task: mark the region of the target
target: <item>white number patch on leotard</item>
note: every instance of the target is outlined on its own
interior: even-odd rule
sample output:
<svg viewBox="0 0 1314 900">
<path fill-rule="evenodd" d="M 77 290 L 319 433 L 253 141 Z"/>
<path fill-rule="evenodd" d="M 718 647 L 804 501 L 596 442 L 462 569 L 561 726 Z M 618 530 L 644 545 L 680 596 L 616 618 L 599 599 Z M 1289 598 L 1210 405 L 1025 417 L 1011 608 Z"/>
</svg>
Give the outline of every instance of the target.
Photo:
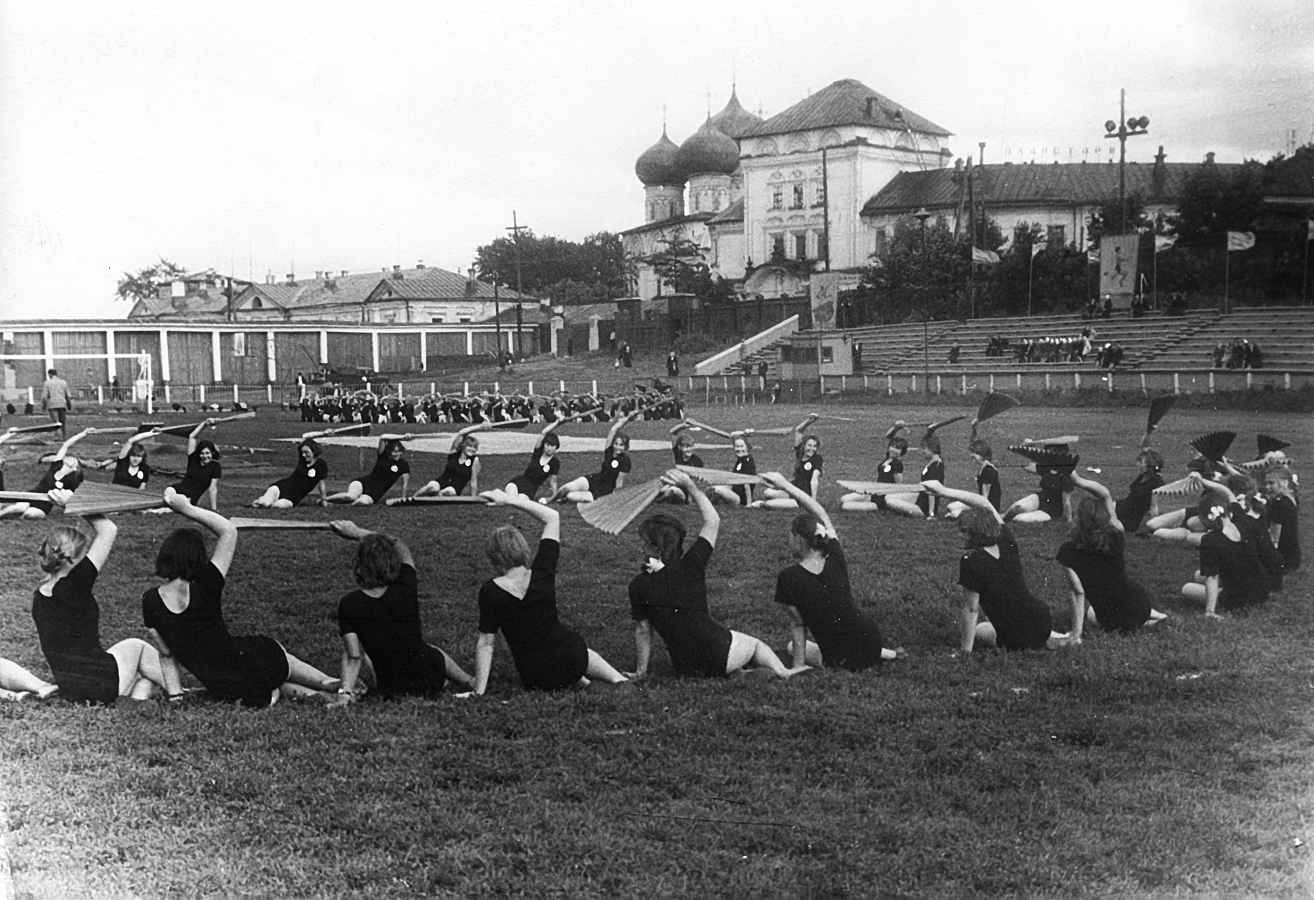
<svg viewBox="0 0 1314 900">
<path fill-rule="evenodd" d="M 614 460 L 610 463 L 613 468 L 618 468 L 619 464 L 618 461 Z"/>
<path fill-rule="evenodd" d="M 397 473 L 399 470 L 398 466 L 394 465 L 389 469 L 393 473 Z"/>
<path fill-rule="evenodd" d="M 810 462 L 805 462 L 803 467 L 805 471 L 811 471 L 813 467 Z"/>
<path fill-rule="evenodd" d="M 307 470 L 307 475 L 312 478 L 315 477 L 316 471 L 313 467 Z"/>
</svg>

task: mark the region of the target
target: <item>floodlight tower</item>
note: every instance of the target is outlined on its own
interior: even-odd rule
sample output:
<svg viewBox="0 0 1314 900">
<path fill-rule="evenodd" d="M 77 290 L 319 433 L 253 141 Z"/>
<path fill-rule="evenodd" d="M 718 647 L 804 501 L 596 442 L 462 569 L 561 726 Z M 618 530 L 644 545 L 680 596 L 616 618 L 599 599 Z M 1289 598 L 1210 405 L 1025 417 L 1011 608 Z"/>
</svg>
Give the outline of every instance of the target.
<svg viewBox="0 0 1314 900">
<path fill-rule="evenodd" d="M 1125 88 L 1120 93 L 1120 120 L 1116 122 L 1112 120 L 1105 121 L 1106 138 L 1117 138 L 1120 143 L 1119 178 L 1119 235 L 1126 232 L 1125 168 L 1125 144 L 1128 137 L 1143 135 L 1147 134 L 1149 119 L 1145 116 L 1129 118 L 1125 117 Z"/>
</svg>

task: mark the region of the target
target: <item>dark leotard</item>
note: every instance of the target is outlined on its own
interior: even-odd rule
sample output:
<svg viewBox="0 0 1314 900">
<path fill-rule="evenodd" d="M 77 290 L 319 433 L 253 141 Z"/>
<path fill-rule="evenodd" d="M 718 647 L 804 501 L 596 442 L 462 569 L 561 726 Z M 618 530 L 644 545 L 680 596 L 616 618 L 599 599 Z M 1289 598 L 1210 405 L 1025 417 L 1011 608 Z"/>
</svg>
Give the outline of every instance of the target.
<svg viewBox="0 0 1314 900">
<path fill-rule="evenodd" d="M 1203 577 L 1218 575 L 1220 590 L 1218 605 L 1225 610 L 1234 610 L 1267 602 L 1269 593 L 1269 582 L 1254 546 L 1241 530 L 1239 540 L 1233 541 L 1220 531 L 1211 531 L 1203 535 L 1199 549 L 1199 571 Z"/>
<path fill-rule="evenodd" d="M 979 470 L 976 477 L 976 481 L 978 493 L 985 491 L 984 495 L 995 511 L 1001 511 L 1002 493 L 998 470 L 993 464 L 987 461 Z"/>
<path fill-rule="evenodd" d="M 531 459 L 524 472 L 511 481 L 520 493 L 532 498 L 543 484 L 560 471 L 560 459 L 555 454 L 545 462 L 542 460 L 543 446 L 539 445 L 534 449 Z"/>
<path fill-rule="evenodd" d="M 57 473 L 61 470 L 63 463 L 58 461 L 50 464 L 50 468 L 33 489 L 34 493 L 47 493 L 53 489 L 75 491 L 84 482 L 84 475 L 80 469 L 56 478 Z M 32 508 L 40 510 L 48 515 L 53 511 L 54 503 L 48 500 L 33 500 L 28 502 Z"/>
<path fill-rule="evenodd" d="M 1128 496 L 1116 502 L 1116 513 L 1126 532 L 1134 534 L 1151 508 L 1153 500 L 1152 491 L 1164 485 L 1164 480 L 1158 471 L 1147 472 L 1143 470 L 1130 485 Z"/>
<path fill-rule="evenodd" d="M 226 579 L 212 563 L 207 563 L 190 587 L 188 607 L 176 614 L 166 606 L 157 588 L 152 588 L 143 595 L 143 618 L 145 626 L 157 632 L 179 662 L 203 684 L 214 698 L 225 701 L 239 701 L 245 706 L 265 707 L 270 704 L 272 691 L 289 679 L 289 665 L 286 654 L 279 643 L 264 635 L 231 635 L 223 615 L 221 598 Z"/>
<path fill-rule="evenodd" d="M 463 458 L 461 451 L 457 450 L 448 454 L 445 467 L 438 480 L 440 488 L 453 488 L 456 494 L 461 494 L 471 481 L 474 461 L 478 457 Z"/>
<path fill-rule="evenodd" d="M 370 473 L 360 479 L 362 494 L 368 496 L 377 503 L 401 476 L 409 473 L 410 469 L 409 462 L 404 458 L 392 460 L 389 451 L 386 450 L 378 455 L 374 466 Z"/>
<path fill-rule="evenodd" d="M 1283 495 L 1270 501 L 1268 507 L 1269 524 L 1282 524 L 1282 529 L 1276 546 L 1284 560 L 1287 571 L 1294 571 L 1299 568 L 1301 561 L 1301 553 L 1298 532 L 1298 506 L 1290 497 Z"/>
<path fill-rule="evenodd" d="M 821 474 L 824 464 L 823 456 L 818 452 L 808 459 L 803 458 L 804 444 L 800 444 L 796 449 L 796 464 L 791 481 L 796 488 L 813 497 L 813 472 Z"/>
<path fill-rule="evenodd" d="M 358 589 L 340 599 L 338 614 L 340 635 L 355 634 L 374 668 L 380 695 L 386 698 L 401 694 L 413 694 L 431 697 L 440 695 L 446 682 L 446 661 L 442 652 L 424 641 L 418 599 L 416 570 L 404 564 L 397 579 L 379 597 L 371 597 Z"/>
<path fill-rule="evenodd" d="M 99 608 L 92 592 L 99 571 L 91 561 L 85 558 L 55 584 L 49 597 L 38 590 L 33 595 L 32 614 L 42 649 L 62 696 L 70 700 L 113 703 L 118 696 L 119 678 L 117 662 L 101 645 L 98 634 Z"/>
<path fill-rule="evenodd" d="M 816 575 L 799 565 L 790 566 L 778 575 L 775 596 L 775 603 L 794 607 L 820 649 L 824 666 L 856 671 L 864 670 L 881 663 L 882 635 L 875 622 L 858 611 L 854 604 L 846 560 L 838 541 L 827 541 L 828 552 L 823 570 Z"/>
<path fill-rule="evenodd" d="M 1098 624 L 1102 629 L 1132 632 L 1149 620 L 1152 609 L 1152 601 L 1147 589 L 1127 576 L 1125 569 L 1124 542 L 1123 533 L 1111 528 L 1109 549 L 1105 552 L 1079 546 L 1076 541 L 1070 540 L 1061 546 L 1056 557 L 1059 563 L 1077 574 L 1087 600 L 1095 612 Z"/>
<path fill-rule="evenodd" d="M 713 550 L 711 544 L 700 536 L 681 558 L 668 564 L 658 571 L 642 573 L 630 582 L 629 591 L 632 618 L 636 621 L 648 621 L 663 639 L 675 671 L 684 676 L 725 677 L 732 636 L 730 630 L 710 617 L 706 596 L 705 571 Z"/>
<path fill-rule="evenodd" d="M 328 467 L 322 458 L 316 457 L 308 464 L 301 458 L 290 475 L 276 482 L 273 486 L 279 488 L 279 499 L 290 501 L 295 507 L 321 482 L 327 477 Z"/>
<path fill-rule="evenodd" d="M 943 460 L 936 459 L 929 462 L 924 468 L 921 475 L 921 481 L 936 481 L 943 484 L 945 477 L 945 468 Z M 928 516 L 937 514 L 939 510 L 939 497 L 922 491 L 918 496 L 916 501 L 923 514 Z"/>
<path fill-rule="evenodd" d="M 112 484 L 136 488 L 142 488 L 149 482 L 152 472 L 150 465 L 143 461 L 135 472 L 131 471 L 130 460 L 127 456 L 116 460 Z"/>
<path fill-rule="evenodd" d="M 1007 526 L 1001 526 L 998 545 L 1000 553 L 998 560 L 982 548 L 970 550 L 961 558 L 958 584 L 980 595 L 980 607 L 996 630 L 998 647 L 1007 650 L 1044 648 L 1052 630 L 1052 621 L 1049 607 L 1029 593 L 1021 567 L 1017 544 Z"/>
<path fill-rule="evenodd" d="M 524 598 L 517 598 L 491 580 L 481 587 L 479 595 L 479 631 L 484 634 L 495 634 L 501 630 L 510 649 L 524 688 L 531 690 L 559 690 L 575 685 L 588 670 L 588 650 L 583 638 L 559 622 L 556 603 L 555 578 L 561 547 L 556 540 L 542 539 L 533 563 L 529 586 Z"/>
<path fill-rule="evenodd" d="M 618 456 L 614 455 L 613 447 L 609 444 L 604 451 L 602 467 L 600 471 L 588 477 L 589 489 L 595 499 L 614 493 L 619 474 L 631 472 L 631 462 L 628 454 L 623 452 Z"/>
<path fill-rule="evenodd" d="M 740 474 L 757 475 L 755 460 L 750 456 L 736 457 L 732 471 Z M 739 498 L 741 506 L 747 506 L 749 502 L 748 485 L 736 485 L 731 488 Z"/>
<path fill-rule="evenodd" d="M 219 460 L 212 458 L 210 463 L 203 465 L 199 462 L 199 450 L 188 455 L 186 472 L 183 479 L 171 486 L 177 493 L 184 495 L 193 504 L 198 503 L 201 497 L 209 488 L 212 482 L 221 478 L 222 470 Z"/>
</svg>

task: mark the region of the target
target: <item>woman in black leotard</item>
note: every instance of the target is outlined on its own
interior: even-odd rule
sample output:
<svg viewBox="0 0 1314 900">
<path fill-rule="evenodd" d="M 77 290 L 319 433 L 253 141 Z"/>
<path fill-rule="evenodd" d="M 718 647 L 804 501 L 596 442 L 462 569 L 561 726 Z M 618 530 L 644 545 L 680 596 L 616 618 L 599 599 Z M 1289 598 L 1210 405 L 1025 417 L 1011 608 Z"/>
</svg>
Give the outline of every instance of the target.
<svg viewBox="0 0 1314 900">
<path fill-rule="evenodd" d="M 491 423 L 481 422 L 462 429 L 455 435 L 443 470 L 438 479 L 430 481 L 415 492 L 414 497 L 435 496 L 460 496 L 469 486 L 471 497 L 479 492 L 478 479 L 481 466 L 478 454 L 479 442 L 473 433 L 490 429 Z"/>
<path fill-rule="evenodd" d="M 774 601 L 786 608 L 792 623 L 791 641 L 788 646 L 794 666 L 811 665 L 861 671 L 898 656 L 898 651 L 884 648 L 881 631 L 874 621 L 857 610 L 853 598 L 847 562 L 834 526 L 824 508 L 777 473 L 767 473 L 763 479 L 793 496 L 804 511 L 792 520 L 789 547 L 799 563 L 779 572 Z"/>
<path fill-rule="evenodd" d="M 425 641 L 420 616 L 417 573 L 411 552 L 403 542 L 391 536 L 363 529 L 348 520 L 330 523 L 335 534 L 357 541 L 354 574 L 358 589 L 340 599 L 338 610 L 339 632 L 343 641 L 341 678 L 343 694 L 352 700 L 364 692 L 361 675 L 386 699 L 407 693 L 430 697 L 439 696 L 449 681 L 469 690 L 474 682 L 447 653 Z"/>
<path fill-rule="evenodd" d="M 146 461 L 147 452 L 141 443 L 158 435 L 159 428 L 152 428 L 129 437 L 123 444 L 114 463 L 114 473 L 111 484 L 139 489 L 144 489 L 149 481 L 153 471 Z"/>
<path fill-rule="evenodd" d="M 672 469 L 662 479 L 682 489 L 697 505 L 704 522 L 697 538 L 686 552 L 683 547 L 685 528 L 681 521 L 667 514 L 652 516 L 637 529 L 645 557 L 644 570 L 629 585 L 630 612 L 635 624 L 636 662 L 635 677 L 645 677 L 649 668 L 653 630 L 663 639 L 676 674 L 703 677 L 725 677 L 752 663 L 784 679 L 809 667 L 787 668 L 767 644 L 749 635 L 731 630 L 710 616 L 706 588 L 706 570 L 719 532 L 720 520 L 713 504 L 686 473 Z"/>
<path fill-rule="evenodd" d="M 211 440 L 197 440 L 205 427 L 214 427 L 214 418 L 209 418 L 197 425 L 188 437 L 186 472 L 182 480 L 166 488 L 165 493 L 166 498 L 172 493 L 180 494 L 192 504 L 199 504 L 202 496 L 208 493 L 211 509 L 217 509 L 218 483 L 222 475 L 222 469 L 218 459 L 218 451 Z"/>
<path fill-rule="evenodd" d="M 1270 583 L 1255 546 L 1247 536 L 1231 519 L 1235 497 L 1225 485 L 1198 478 L 1206 492 L 1197 505 L 1195 513 L 1206 529 L 1199 543 L 1199 568 L 1192 580 L 1183 586 L 1182 594 L 1186 599 L 1204 603 L 1206 618 L 1222 618 L 1217 610 L 1234 611 L 1265 603 L 1269 599 Z"/>
<path fill-rule="evenodd" d="M 815 499 L 818 494 L 824 461 L 820 452 L 820 438 L 805 433 L 809 426 L 820 417 L 817 413 L 812 413 L 794 428 L 794 449 L 796 461 L 791 481 L 797 488 Z M 763 490 L 763 499 L 752 504 L 756 508 L 783 509 L 797 508 L 798 504 L 789 494 L 776 488 L 767 488 Z"/>
<path fill-rule="evenodd" d="M 327 501 L 326 479 L 328 472 L 327 463 L 323 460 L 321 446 L 311 438 L 304 438 L 297 446 L 298 461 L 292 473 L 286 477 L 269 486 L 262 496 L 253 501 L 251 506 L 257 508 L 274 508 L 285 509 L 295 507 L 307 496 L 317 489 L 319 496 L 317 500 L 318 505 L 325 505 Z"/>
<path fill-rule="evenodd" d="M 1048 606 L 1029 592 L 1021 566 L 1018 545 L 999 513 L 986 498 L 976 493 L 949 489 L 934 480 L 922 483 L 926 491 L 942 499 L 961 501 L 972 508 L 958 518 L 959 529 L 964 538 L 965 552 L 960 561 L 958 582 L 962 589 L 963 603 L 960 634 L 959 653 L 970 654 L 977 644 L 1009 650 L 1054 648 L 1068 643 L 1068 635 L 1052 631 L 1052 618 Z M 988 621 L 979 621 L 983 612 Z"/>
<path fill-rule="evenodd" d="M 155 686 L 164 684 L 160 658 L 155 649 L 139 638 L 127 638 L 104 651 L 99 639 L 99 607 L 93 595 L 93 587 L 108 558 L 118 530 L 113 522 L 100 515 L 85 516 L 94 533 L 94 539 L 70 525 L 54 528 L 40 548 L 41 567 L 47 578 L 33 594 L 32 614 L 44 654 L 63 697 L 73 700 L 112 704 L 117 698 L 149 699 Z"/>
<path fill-rule="evenodd" d="M 346 491 L 329 495 L 326 499 L 328 503 L 347 503 L 360 506 L 379 503 L 386 492 L 400 479 L 401 483 L 401 498 L 406 499 L 410 475 L 410 466 L 404 455 L 404 442 L 415 438 L 410 434 L 385 434 L 380 436 L 377 449 L 377 457 L 373 468 L 368 474 L 350 483 Z"/>
<path fill-rule="evenodd" d="M 32 490 L 33 493 L 47 493 L 51 491 L 75 491 L 85 478 L 79 460 L 68 455 L 68 451 L 79 441 L 95 432 L 95 428 L 88 428 L 68 438 L 55 453 L 41 458 L 39 462 L 49 465 L 49 469 Z M 14 503 L 0 510 L 0 518 L 21 517 L 26 520 L 42 519 L 51 513 L 55 504 L 52 500 L 33 500 Z"/>
<path fill-rule="evenodd" d="M 143 622 L 159 652 L 166 689 L 172 702 L 183 698 L 179 664 L 188 669 L 215 699 L 255 707 L 268 707 L 282 697 L 311 697 L 340 690 L 342 683 L 287 652 L 275 639 L 262 635 L 231 635 L 222 610 L 222 595 L 237 542 L 237 528 L 226 517 L 193 505 L 183 494 L 167 494 L 164 501 L 171 510 L 204 526 L 219 539 L 207 560 L 204 537 L 194 528 L 178 528 L 162 543 L 156 562 L 156 574 L 166 582 L 143 594 Z"/>
<path fill-rule="evenodd" d="M 641 410 L 635 409 L 614 419 L 608 431 L 600 472 L 577 478 L 560 487 L 552 497 L 551 502 L 585 503 L 610 494 L 622 488 L 631 469 L 631 461 L 628 455 L 630 437 L 622 430 L 624 426 L 641 414 Z"/>
<path fill-rule="evenodd" d="M 473 694 L 482 695 L 487 688 L 498 630 L 503 633 L 524 687 L 530 690 L 558 690 L 578 685 L 587 686 L 592 679 L 618 685 L 628 679 L 587 646 L 581 637 L 558 620 L 555 579 L 560 553 L 560 518 L 558 512 L 523 495 L 494 490 L 481 495 L 500 505 L 518 508 L 544 524 L 538 548 L 531 561 L 529 547 L 520 531 L 513 526 L 501 526 L 489 538 L 486 550 L 490 562 L 501 574 L 483 584 L 479 593 L 479 637 L 477 642 Z"/>
<path fill-rule="evenodd" d="M 560 439 L 554 432 L 560 424 L 560 420 L 554 420 L 543 429 L 524 472 L 509 482 L 504 489 L 507 493 L 521 494 L 532 500 L 545 484 L 548 489 L 547 497 L 551 497 L 557 493 L 557 478 L 561 464 L 559 455 Z"/>
<path fill-rule="evenodd" d="M 1059 549 L 1056 559 L 1064 567 L 1072 600 L 1071 643 L 1081 643 L 1086 621 L 1107 631 L 1134 632 L 1143 625 L 1156 623 L 1166 617 L 1152 608 L 1152 600 L 1146 588 L 1127 576 L 1124 555 L 1125 529 L 1116 514 L 1116 506 L 1110 493 L 1102 484 L 1081 477 L 1074 471 L 1070 476 L 1073 485 L 1091 495 L 1081 498 L 1076 507 L 1073 530 L 1068 540 Z"/>
</svg>

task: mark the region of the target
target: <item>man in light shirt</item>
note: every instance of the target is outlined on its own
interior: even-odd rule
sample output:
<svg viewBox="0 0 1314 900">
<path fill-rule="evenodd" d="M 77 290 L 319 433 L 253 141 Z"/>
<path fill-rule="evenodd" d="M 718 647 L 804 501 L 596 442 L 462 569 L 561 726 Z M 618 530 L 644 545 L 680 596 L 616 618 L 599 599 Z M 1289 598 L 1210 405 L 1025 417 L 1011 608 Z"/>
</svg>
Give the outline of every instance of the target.
<svg viewBox="0 0 1314 900">
<path fill-rule="evenodd" d="M 69 405 L 68 383 L 60 377 L 54 368 L 48 371 L 48 377 L 43 386 L 42 402 L 43 406 L 49 413 L 52 421 L 58 422 L 61 427 L 61 433 L 66 436 L 66 415 Z"/>
</svg>

